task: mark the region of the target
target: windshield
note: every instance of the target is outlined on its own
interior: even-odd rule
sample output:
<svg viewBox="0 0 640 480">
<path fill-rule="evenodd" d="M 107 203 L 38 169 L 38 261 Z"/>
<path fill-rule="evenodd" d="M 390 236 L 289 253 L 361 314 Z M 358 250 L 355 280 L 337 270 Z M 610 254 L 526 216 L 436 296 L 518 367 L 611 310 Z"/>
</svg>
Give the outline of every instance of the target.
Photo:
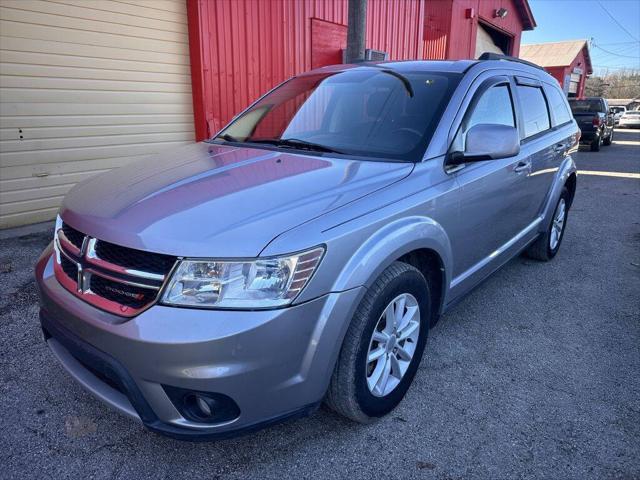
<svg viewBox="0 0 640 480">
<path fill-rule="evenodd" d="M 587 99 L 583 100 L 569 100 L 570 105 L 572 112 L 576 113 L 585 112 L 593 112 L 602 111 L 602 102 L 598 99 L 592 99 L 588 100 Z"/>
<path fill-rule="evenodd" d="M 263 98 L 225 128 L 214 140 L 218 141 L 335 153 L 340 154 L 410 161 L 420 160 L 451 95 L 460 80 L 460 74 L 419 72 L 402 74 L 383 67 L 367 67 L 344 71 L 303 75 L 286 82 Z"/>
<path fill-rule="evenodd" d="M 640 111 L 627 111 L 625 114 L 625 116 L 640 116 Z"/>
</svg>

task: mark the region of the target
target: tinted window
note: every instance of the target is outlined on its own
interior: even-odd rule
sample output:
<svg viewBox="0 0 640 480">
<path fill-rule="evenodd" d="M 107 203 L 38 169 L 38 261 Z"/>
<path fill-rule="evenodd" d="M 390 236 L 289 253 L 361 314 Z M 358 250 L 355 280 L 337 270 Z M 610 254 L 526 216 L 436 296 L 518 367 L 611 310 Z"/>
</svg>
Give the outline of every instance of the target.
<svg viewBox="0 0 640 480">
<path fill-rule="evenodd" d="M 506 125 L 515 127 L 514 114 L 510 92 L 508 85 L 499 85 L 491 88 L 484 92 L 475 106 L 472 113 L 467 121 L 466 126 L 467 130 L 473 126 L 479 124 L 495 124 Z"/>
<path fill-rule="evenodd" d="M 525 138 L 536 134 L 550 128 L 549 114 L 544 96 L 541 88 L 528 86 L 518 86 L 517 89 L 524 122 L 524 126 Z"/>
<path fill-rule="evenodd" d="M 555 116 L 556 124 L 560 125 L 570 121 L 573 118 L 568 108 L 564 95 L 557 89 L 553 87 L 549 87 L 547 90 L 549 105 Z"/>
<path fill-rule="evenodd" d="M 576 113 L 589 112 L 604 112 L 605 110 L 600 99 L 595 99 L 573 100 L 573 99 L 569 101 L 572 112 Z"/>
<path fill-rule="evenodd" d="M 416 161 L 420 159 L 461 76 L 457 74 L 432 72 L 400 72 L 379 68 L 359 68 L 338 72 L 316 73 L 295 77 L 268 94 L 225 128 L 215 140 L 256 145 L 267 145 L 271 148 L 291 148 L 291 141 L 302 141 L 350 155 Z"/>
</svg>

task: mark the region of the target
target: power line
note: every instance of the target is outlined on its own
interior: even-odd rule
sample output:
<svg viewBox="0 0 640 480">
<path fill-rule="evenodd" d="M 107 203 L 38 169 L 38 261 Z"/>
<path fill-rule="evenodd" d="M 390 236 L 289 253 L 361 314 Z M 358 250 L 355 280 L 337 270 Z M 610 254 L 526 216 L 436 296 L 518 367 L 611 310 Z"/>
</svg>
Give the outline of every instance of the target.
<svg viewBox="0 0 640 480">
<path fill-rule="evenodd" d="M 633 34 L 626 29 L 603 5 L 600 0 L 596 0 L 599 5 L 616 24 L 632 38 L 635 40 L 640 42 L 640 39 L 639 39 Z"/>
<path fill-rule="evenodd" d="M 640 56 L 636 55 L 622 55 L 605 49 L 599 46 L 594 43 L 591 45 L 608 54 L 624 58 L 631 58 L 635 59 L 640 60 Z"/>
<path fill-rule="evenodd" d="M 616 42 L 602 43 L 601 45 L 607 46 L 620 45 L 639 44 L 640 44 L 640 41 L 636 41 Z"/>
</svg>

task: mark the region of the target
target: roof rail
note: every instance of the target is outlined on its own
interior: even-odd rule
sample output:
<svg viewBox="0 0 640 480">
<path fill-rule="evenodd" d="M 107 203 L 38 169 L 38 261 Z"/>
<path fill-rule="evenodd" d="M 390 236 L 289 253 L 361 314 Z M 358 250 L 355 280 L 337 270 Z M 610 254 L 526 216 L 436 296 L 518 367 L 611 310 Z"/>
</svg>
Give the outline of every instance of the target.
<svg viewBox="0 0 640 480">
<path fill-rule="evenodd" d="M 544 68 L 532 62 L 527 61 L 516 57 L 488 52 L 484 52 L 477 60 L 502 60 L 511 61 L 523 64 L 542 70 L 544 70 Z"/>
</svg>

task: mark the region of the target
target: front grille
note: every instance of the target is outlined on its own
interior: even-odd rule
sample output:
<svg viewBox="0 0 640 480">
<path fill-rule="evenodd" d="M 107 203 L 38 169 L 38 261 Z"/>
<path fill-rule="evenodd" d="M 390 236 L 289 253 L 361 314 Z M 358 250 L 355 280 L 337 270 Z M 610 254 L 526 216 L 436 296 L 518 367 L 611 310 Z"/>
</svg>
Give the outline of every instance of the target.
<svg viewBox="0 0 640 480">
<path fill-rule="evenodd" d="M 105 241 L 99 240 L 96 245 L 96 255 L 101 259 L 114 264 L 127 268 L 156 274 L 165 275 L 170 271 L 176 261 L 176 257 L 162 254 L 147 252 L 112 244 Z"/>
<path fill-rule="evenodd" d="M 92 275 L 90 282 L 90 290 L 95 294 L 106 299 L 131 308 L 138 309 L 144 307 L 154 300 L 156 294 L 156 290 L 138 287 L 116 282 L 100 276 Z"/>
<path fill-rule="evenodd" d="M 142 251 L 117 245 L 90 237 L 63 223 L 61 229 L 68 242 L 55 241 L 60 251 L 59 257 L 60 261 L 55 268 L 57 278 L 65 288 L 88 303 L 117 315 L 128 317 L 135 316 L 154 302 L 165 278 L 178 258 L 172 256 Z M 74 245 L 78 250 L 73 249 L 70 244 Z M 83 273 L 79 277 L 79 268 Z"/>
<path fill-rule="evenodd" d="M 82 248 L 82 245 L 85 235 L 77 230 L 73 228 L 65 223 L 62 227 L 62 231 L 69 241 L 71 243 L 79 249 Z"/>
<path fill-rule="evenodd" d="M 77 264 L 73 262 L 68 259 L 63 255 L 61 255 L 61 265 L 62 269 L 67 276 L 74 281 L 77 281 L 77 275 L 78 273 Z"/>
</svg>

